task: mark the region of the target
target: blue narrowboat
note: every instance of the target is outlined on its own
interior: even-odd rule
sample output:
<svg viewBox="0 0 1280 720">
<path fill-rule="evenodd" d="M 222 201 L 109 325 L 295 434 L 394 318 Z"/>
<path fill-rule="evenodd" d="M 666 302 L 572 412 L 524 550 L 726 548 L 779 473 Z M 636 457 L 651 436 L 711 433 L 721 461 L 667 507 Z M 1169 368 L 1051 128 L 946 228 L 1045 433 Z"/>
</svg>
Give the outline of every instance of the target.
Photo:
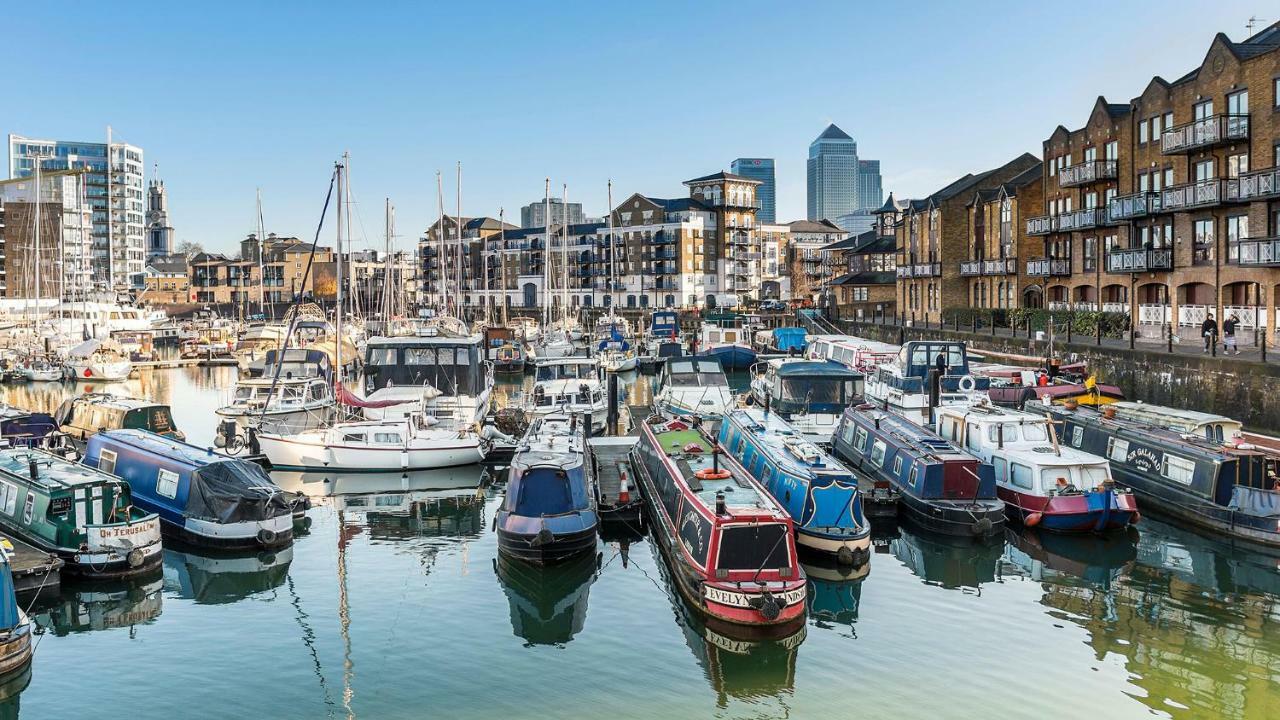
<svg viewBox="0 0 1280 720">
<path fill-rule="evenodd" d="M 18 605 L 14 583 L 8 558 L 0 552 L 0 682 L 16 676 L 28 668 L 33 654 L 31 621 Z"/>
<path fill-rule="evenodd" d="M 1275 551 L 1280 550 L 1280 481 L 1274 457 L 1247 446 L 1233 445 L 1192 433 L 1179 433 L 1143 420 L 1126 418 L 1107 405 L 1100 410 L 1083 406 L 1075 408 L 1054 405 L 1041 408 L 1054 423 L 1061 423 L 1062 444 L 1108 458 L 1115 482 L 1139 493 L 1144 510 L 1152 510 L 1193 526 L 1197 530 L 1233 541 L 1243 541 Z"/>
<path fill-rule="evenodd" d="M 876 478 L 887 481 L 899 494 L 900 506 L 907 511 L 907 517 L 926 530 L 954 536 L 990 536 L 1002 531 L 1005 521 L 1005 503 L 997 497 L 997 487 L 992 466 L 960 451 L 927 428 L 916 425 L 902 416 L 880 411 L 868 405 L 846 409 L 833 437 L 833 447 L 837 457 Z"/>
<path fill-rule="evenodd" d="M 141 430 L 112 430 L 90 436 L 84 463 L 125 479 L 132 491 L 133 502 L 140 508 L 159 515 L 163 532 L 192 545 L 224 549 L 278 548 L 293 543 L 293 508 L 284 493 L 259 465 L 246 460 L 230 458 L 177 440 Z"/>
<path fill-rule="evenodd" d="M 728 412 L 721 424 L 719 441 L 794 519 L 798 546 L 834 556 L 842 564 L 861 565 L 870 558 L 870 524 L 864 516 L 857 478 L 814 444 L 806 440 L 785 420 L 775 413 L 753 408 Z"/>
<path fill-rule="evenodd" d="M 595 499 L 594 480 L 591 464 L 587 460 L 584 427 L 587 421 L 580 421 L 576 415 L 557 413 L 535 419 L 520 442 L 511 461 L 506 494 L 495 518 L 499 551 L 509 557 L 541 564 L 559 562 L 596 549 L 599 521 Z"/>
</svg>

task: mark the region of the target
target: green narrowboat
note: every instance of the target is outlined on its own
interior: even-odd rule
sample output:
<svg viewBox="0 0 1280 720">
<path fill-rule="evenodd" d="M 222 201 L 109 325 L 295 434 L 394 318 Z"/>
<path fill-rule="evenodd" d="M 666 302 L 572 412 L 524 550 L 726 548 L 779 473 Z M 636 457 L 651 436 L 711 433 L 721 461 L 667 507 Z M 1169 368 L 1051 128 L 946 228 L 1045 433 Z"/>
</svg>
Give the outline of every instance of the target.
<svg viewBox="0 0 1280 720">
<path fill-rule="evenodd" d="M 159 516 L 134 507 L 128 483 L 109 473 L 111 468 L 96 469 L 72 462 L 42 450 L 25 448 L 0 448 L 0 529 L 40 549 L 57 554 L 66 564 L 63 571 L 73 575 L 98 578 L 134 576 L 154 570 L 163 562 Z"/>
</svg>

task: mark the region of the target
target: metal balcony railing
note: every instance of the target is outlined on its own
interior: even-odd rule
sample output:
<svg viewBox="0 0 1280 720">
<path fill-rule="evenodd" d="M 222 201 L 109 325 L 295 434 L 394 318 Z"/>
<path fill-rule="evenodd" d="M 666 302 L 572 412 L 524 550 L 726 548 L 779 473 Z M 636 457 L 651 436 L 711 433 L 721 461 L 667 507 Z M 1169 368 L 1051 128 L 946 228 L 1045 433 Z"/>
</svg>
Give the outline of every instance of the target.
<svg viewBox="0 0 1280 720">
<path fill-rule="evenodd" d="M 1167 130 L 1161 135 L 1161 153 L 1166 154 L 1176 154 L 1223 143 L 1249 139 L 1249 114 L 1225 115 L 1212 116 L 1174 127 Z"/>
<path fill-rule="evenodd" d="M 1265 266 L 1280 266 L 1280 237 L 1269 237 L 1265 238 L 1248 238 L 1239 240 L 1237 250 L 1237 261 L 1239 265 L 1260 267 Z"/>
<path fill-rule="evenodd" d="M 1171 270 L 1173 266 L 1172 257 L 1172 249 L 1168 248 L 1148 249 L 1135 248 L 1131 249 L 1114 249 L 1106 255 L 1106 272 L 1111 273 L 1128 273 Z"/>
<path fill-rule="evenodd" d="M 1117 160 L 1093 160 L 1074 165 L 1061 169 L 1058 173 L 1059 186 L 1064 188 L 1084 185 L 1103 180 L 1113 179 L 1117 177 Z"/>
<path fill-rule="evenodd" d="M 1026 234 L 1033 236 L 1046 235 L 1054 232 L 1054 217 L 1046 215 L 1028 218 L 1026 221 Z"/>
<path fill-rule="evenodd" d="M 982 265 L 982 261 L 966 261 L 960 263 L 960 276 L 977 276 L 981 275 Z"/>
<path fill-rule="evenodd" d="M 1110 200 L 1107 208 L 1108 220 L 1113 223 L 1147 216 L 1161 211 L 1161 197 L 1159 193 L 1143 192 L 1114 197 Z"/>
<path fill-rule="evenodd" d="M 1221 204 L 1223 197 L 1223 181 L 1219 179 L 1211 179 L 1191 183 L 1173 186 L 1164 189 L 1162 193 L 1161 206 L 1164 211 L 1174 211 L 1215 206 Z"/>
<path fill-rule="evenodd" d="M 1036 277 L 1054 277 L 1071 276 L 1071 260 L 1063 259 L 1038 258 L 1027 261 L 1026 275 Z"/>
<path fill-rule="evenodd" d="M 1226 201 L 1235 202 L 1274 198 L 1280 196 L 1280 168 L 1274 167 L 1243 174 L 1236 178 L 1230 178 L 1226 180 Z"/>
<path fill-rule="evenodd" d="M 1057 216 L 1056 229 L 1062 232 L 1095 228 L 1105 223 L 1105 211 L 1101 208 L 1086 208 L 1067 212 Z"/>
</svg>

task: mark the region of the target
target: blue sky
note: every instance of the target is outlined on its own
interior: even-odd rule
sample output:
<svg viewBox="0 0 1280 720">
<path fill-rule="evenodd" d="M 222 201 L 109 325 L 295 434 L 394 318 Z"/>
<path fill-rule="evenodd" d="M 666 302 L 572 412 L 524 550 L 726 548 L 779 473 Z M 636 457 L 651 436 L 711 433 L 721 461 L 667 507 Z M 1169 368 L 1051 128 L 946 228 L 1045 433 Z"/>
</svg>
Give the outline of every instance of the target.
<svg viewBox="0 0 1280 720">
<path fill-rule="evenodd" d="M 657 196 L 681 196 L 680 181 L 726 168 L 739 155 L 777 158 L 780 221 L 804 217 L 804 160 L 809 142 L 831 121 L 857 139 L 861 156 L 881 160 L 885 190 L 904 196 L 927 194 L 959 175 L 1001 163 L 1023 151 L 1036 152 L 1055 125 L 1080 126 L 1099 93 L 1118 103 L 1136 96 L 1154 73 L 1173 79 L 1199 63 L 1216 31 L 1242 40 L 1250 16 L 1274 23 L 1280 10 L 1271 2 L 1075 2 L 1067 12 L 1043 13 L 1038 3 L 834 2 L 456 3 L 95 3 L 48 0 L 6 7 L 5 99 L 0 106 L 0 133 L 87 140 L 104 138 L 109 123 L 119 139 L 142 146 L 168 187 L 177 238 L 228 251 L 255 226 L 254 189 L 262 187 L 267 230 L 308 237 L 313 233 L 333 161 L 350 150 L 352 186 L 361 225 L 356 244 L 381 247 L 383 198 L 397 205 L 398 246 L 409 247 L 436 214 L 435 171 L 446 173 L 446 206 L 453 211 L 454 163 L 463 162 L 463 213 L 516 217 L 520 206 L 542 197 L 545 176 L 593 215 L 604 214 L 607 178 L 614 178 L 615 202 L 635 191 Z"/>
</svg>

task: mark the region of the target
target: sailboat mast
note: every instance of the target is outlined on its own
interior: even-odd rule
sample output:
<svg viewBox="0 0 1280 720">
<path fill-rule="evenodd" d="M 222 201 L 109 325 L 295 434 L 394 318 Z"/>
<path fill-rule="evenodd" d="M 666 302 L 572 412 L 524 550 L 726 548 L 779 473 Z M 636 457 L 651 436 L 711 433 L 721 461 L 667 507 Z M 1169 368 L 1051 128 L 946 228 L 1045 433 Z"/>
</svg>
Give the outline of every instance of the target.
<svg viewBox="0 0 1280 720">
<path fill-rule="evenodd" d="M 570 324 L 570 298 L 568 258 L 569 228 L 568 207 L 567 184 L 562 184 L 562 241 L 561 252 L 563 285 L 562 286 L 562 310 L 566 331 Z"/>
<path fill-rule="evenodd" d="M 342 260 L 344 221 L 344 203 L 346 187 L 345 163 L 338 163 L 336 168 L 337 176 L 337 189 L 336 256 L 336 271 L 335 275 L 336 297 L 335 330 L 335 356 L 336 374 L 338 383 L 342 383 L 342 348 L 343 328 L 342 324 L 343 306 L 343 264 Z"/>
<path fill-rule="evenodd" d="M 38 323 L 40 308 L 41 290 L 41 194 L 41 185 L 42 181 L 41 174 L 43 155 L 38 154 L 35 161 L 35 206 L 34 215 L 35 221 L 34 244 L 34 283 L 35 307 L 33 315 L 33 331 L 38 336 Z"/>
<path fill-rule="evenodd" d="M 501 276 L 500 280 L 501 284 L 501 299 L 502 323 L 504 327 L 508 327 L 507 295 L 506 297 L 507 285 L 505 255 L 505 230 L 504 209 L 500 207 L 499 218 L 500 226 L 499 260 Z"/>
<path fill-rule="evenodd" d="M 551 289 L 551 275 L 550 262 L 552 257 L 551 252 L 550 212 L 549 195 L 549 177 L 546 177 L 544 185 L 544 246 L 542 250 L 543 262 L 544 287 L 543 298 L 543 326 L 549 331 L 550 321 Z"/>
<path fill-rule="evenodd" d="M 112 158 L 112 128 L 108 124 L 107 129 L 106 163 L 107 239 L 107 292 L 114 292 L 114 273 L 113 218 L 114 210 L 112 200 L 113 173 Z"/>
<path fill-rule="evenodd" d="M 437 239 L 437 260 L 436 264 L 437 296 L 436 305 L 438 314 L 446 314 L 447 294 L 445 284 L 447 261 L 443 205 L 442 177 L 441 172 L 437 170 L 437 202 L 438 210 Z"/>
<path fill-rule="evenodd" d="M 612 189 L 612 184 L 611 179 L 608 180 L 607 201 L 609 213 L 609 238 L 610 260 L 610 277 L 609 284 L 610 312 L 611 328 L 615 311 L 614 307 L 615 303 L 615 299 L 614 290 L 616 282 L 616 252 L 611 193 Z"/>
<path fill-rule="evenodd" d="M 257 262 L 259 271 L 260 291 L 260 311 L 265 316 L 267 312 L 266 299 L 266 286 L 264 270 L 264 261 L 265 239 L 261 195 L 261 190 L 257 187 L 256 198 L 258 239 L 257 248 Z M 274 320 L 274 313 L 272 312 L 271 320 Z"/>
<path fill-rule="evenodd" d="M 349 165 L 349 152 L 344 152 L 343 157 L 345 199 L 347 206 L 346 217 L 346 226 L 344 230 L 344 235 L 350 245 L 352 236 L 351 227 L 352 222 L 350 209 L 351 199 Z M 356 290 L 356 283 L 354 262 L 347 262 L 347 269 L 348 292 L 353 318 L 358 314 L 358 294 Z M 342 282 L 343 276 L 342 272 L 337 273 L 338 283 Z"/>
<path fill-rule="evenodd" d="M 458 160 L 456 168 L 456 207 L 457 215 L 455 219 L 457 244 L 455 258 L 455 294 L 453 295 L 456 311 L 455 315 L 462 320 L 461 300 L 463 292 L 462 269 L 462 250 L 463 246 L 462 231 L 462 181 L 461 164 Z"/>
</svg>

